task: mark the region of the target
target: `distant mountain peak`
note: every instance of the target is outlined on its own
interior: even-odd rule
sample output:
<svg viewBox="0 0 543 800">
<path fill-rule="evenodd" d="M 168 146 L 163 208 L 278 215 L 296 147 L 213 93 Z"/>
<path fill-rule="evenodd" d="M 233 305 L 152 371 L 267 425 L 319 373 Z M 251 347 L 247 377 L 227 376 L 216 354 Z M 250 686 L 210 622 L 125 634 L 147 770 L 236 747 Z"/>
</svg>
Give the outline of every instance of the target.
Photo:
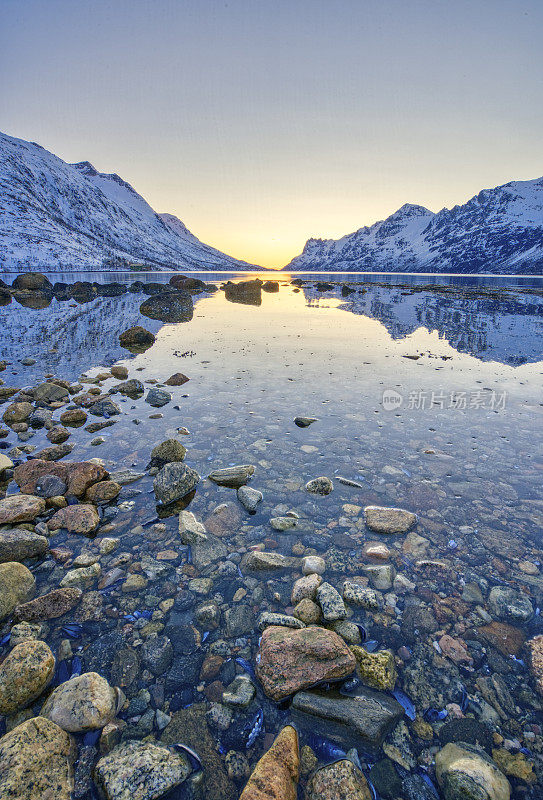
<svg viewBox="0 0 543 800">
<path fill-rule="evenodd" d="M 115 173 L 100 173 L 88 160 L 70 165 L 39 145 L 0 134 L 0 271 L 24 268 L 61 268 L 66 269 L 99 268 L 105 263 L 142 262 L 153 266 L 186 270 L 216 270 L 257 269 L 253 266 L 235 259 L 201 242 L 174 215 L 158 215 L 129 183 Z"/>
<path fill-rule="evenodd" d="M 443 209 L 436 214 L 422 206 L 407 203 L 384 220 L 362 228 L 337 240 L 308 239 L 300 255 L 293 259 L 284 269 L 291 271 L 368 271 L 423 272 L 540 274 L 543 270 L 543 178 L 528 181 L 513 181 L 495 188 L 482 190 L 465 204 Z"/>
</svg>

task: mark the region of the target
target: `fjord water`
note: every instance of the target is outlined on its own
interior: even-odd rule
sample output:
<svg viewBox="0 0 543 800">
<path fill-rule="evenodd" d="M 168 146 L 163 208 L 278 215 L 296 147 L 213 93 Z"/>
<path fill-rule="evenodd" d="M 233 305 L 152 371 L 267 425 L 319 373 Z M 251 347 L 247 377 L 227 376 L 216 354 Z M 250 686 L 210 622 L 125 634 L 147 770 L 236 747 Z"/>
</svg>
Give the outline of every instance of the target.
<svg viewBox="0 0 543 800">
<path fill-rule="evenodd" d="M 383 592 L 384 611 L 356 617 L 380 645 L 401 653 L 398 684 L 413 700 L 418 713 L 456 703 L 464 689 L 473 701 L 467 714 L 499 726 L 503 734 L 531 752 L 543 745 L 541 705 L 531 685 L 522 648 L 495 648 L 478 630 L 497 621 L 514 626 L 521 640 L 540 632 L 537 609 L 543 606 L 541 477 L 543 473 L 543 279 L 350 274 L 289 276 L 281 273 L 261 277 L 279 281 L 279 292 L 262 292 L 260 304 L 230 302 L 222 291 L 194 296 L 194 317 L 185 323 L 163 324 L 140 315 L 144 293 L 98 298 L 86 303 L 53 301 L 38 311 L 15 303 L 0 308 L 1 358 L 9 362 L 2 381 L 21 388 L 41 381 L 47 372 L 75 382 L 83 372 L 89 379 L 120 363 L 148 387 L 180 371 L 190 378 L 158 413 L 143 401 L 113 395 L 123 413 L 100 433 L 101 444 L 82 428 L 71 431 L 72 461 L 101 457 L 109 471 L 127 468 L 144 473 L 154 445 L 177 436 L 187 448 L 186 463 L 204 477 L 214 468 L 254 463 L 252 485 L 265 495 L 256 515 L 249 516 L 237 502 L 235 491 L 202 480 L 189 509 L 204 522 L 221 502 L 232 504 L 216 525 L 231 554 L 260 543 L 286 555 L 316 552 L 327 561 L 326 579 L 339 588 L 345 578 L 364 574 L 363 545 L 376 540 L 389 547 L 388 563 L 406 580 Z M 175 515 L 158 522 L 149 474 L 124 490 L 105 515 L 111 535 L 121 538 L 118 552 L 131 554 L 122 571 L 140 571 L 144 553 L 164 564 L 165 571 L 134 593 L 117 592 L 95 600 L 93 635 L 78 642 L 85 665 L 119 681 L 119 650 L 138 652 L 142 625 L 127 624 L 122 615 L 138 610 L 156 611 L 162 602 L 177 596 L 197 574 L 187 548 L 180 545 Z M 254 663 L 259 633 L 255 620 L 260 610 L 283 612 L 289 607 L 294 572 L 250 575 L 210 572 L 212 587 L 196 601 L 214 598 L 224 607 L 219 625 L 199 646 L 195 679 L 175 690 L 136 666 L 123 689 L 132 700 L 157 683 L 162 686 L 163 702 L 151 706 L 181 713 L 217 697 L 210 684 L 232 680 L 236 655 Z M 259 690 L 251 706 L 236 718 L 221 749 L 243 751 L 252 766 L 264 749 L 264 733 L 275 734 L 291 712 L 268 701 Z M 407 508 L 420 516 L 415 531 L 423 540 L 406 545 L 404 536 L 383 536 L 364 529 L 362 508 L 369 504 Z M 508 586 L 529 596 L 534 615 L 520 620 L 488 610 L 489 591 L 496 586 Z M 133 357 L 119 346 L 119 333 L 139 323 L 156 335 L 155 345 Z M 411 733 L 394 741 L 407 763 L 438 743 L 439 722 L 426 740 Z M 465 641 L 470 658 L 458 664 L 435 646 L 445 631 Z M 40 593 L 57 585 L 65 569 L 49 559 L 34 569 Z M 101 282 L 168 281 L 169 274 L 86 274 L 85 279 Z M 258 709 L 264 711 L 264 731 L 250 749 L 235 740 Z M 238 796 L 220 758 L 212 769 L 225 779 L 208 785 L 207 798 Z M 60 532 L 52 541 L 75 554 L 94 551 L 90 540 Z M 334 480 L 334 490 L 323 498 L 304 491 L 306 482 L 321 475 Z M 209 652 L 225 658 L 221 671 L 207 681 L 198 670 Z M 300 516 L 296 527 L 285 532 L 273 531 L 268 521 L 290 511 Z M 225 608 L 243 604 L 254 622 L 225 625 Z M 521 797 L 538 797 L 538 786 L 511 778 Z M 207 273 L 195 275 L 210 283 L 256 277 Z M 52 620 L 47 640 L 55 650 L 63 636 Z M 148 706 L 134 704 L 130 722 L 139 737 L 138 719 Z M 40 429 L 26 443 L 39 449 L 49 444 Z M 306 429 L 293 424 L 296 415 L 318 418 Z M 23 445 L 11 431 L 4 449 Z M 50 275 L 52 281 L 81 279 L 81 275 Z M 207 753 L 209 733 L 201 733 L 200 749 Z M 502 694 L 487 682 L 498 674 Z M 194 625 L 193 609 L 187 607 L 186 625 Z M 100 384 L 106 391 L 117 383 L 111 377 Z M 338 476 L 354 481 L 359 487 L 339 483 Z M 21 366 L 23 358 L 36 359 L 35 365 Z M 305 280 L 301 286 L 291 284 L 293 276 Z"/>
</svg>

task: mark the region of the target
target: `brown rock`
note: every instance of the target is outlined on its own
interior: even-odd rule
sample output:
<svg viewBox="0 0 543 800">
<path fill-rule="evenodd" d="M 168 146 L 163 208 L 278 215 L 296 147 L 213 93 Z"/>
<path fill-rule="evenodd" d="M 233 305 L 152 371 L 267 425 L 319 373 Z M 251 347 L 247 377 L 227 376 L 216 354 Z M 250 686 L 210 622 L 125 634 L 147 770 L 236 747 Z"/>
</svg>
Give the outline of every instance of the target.
<svg viewBox="0 0 543 800">
<path fill-rule="evenodd" d="M 491 624 L 479 627 L 478 632 L 483 638 L 505 656 L 513 655 L 518 656 L 524 644 L 525 636 L 521 630 L 504 622 L 493 621 Z"/>
<path fill-rule="evenodd" d="M 108 472 L 101 465 L 90 462 L 67 462 L 60 464 L 36 458 L 17 466 L 14 471 L 14 478 L 21 491 L 31 495 L 35 490 L 38 480 L 45 475 L 56 475 L 67 483 L 67 494 L 72 494 L 78 497 L 82 496 L 90 486 L 108 477 Z"/>
<path fill-rule="evenodd" d="M 87 413 L 82 409 L 78 408 L 64 411 L 60 416 L 60 421 L 63 425 L 67 425 L 77 427 L 84 424 L 88 417 Z"/>
<path fill-rule="evenodd" d="M 0 713 L 9 715 L 24 708 L 41 695 L 54 676 L 55 664 L 55 659 L 49 647 L 45 642 L 37 640 L 28 640 L 16 645 L 0 665 Z"/>
<path fill-rule="evenodd" d="M 376 506 L 367 506 L 364 510 L 365 518 L 365 522 L 368 528 L 379 533 L 394 534 L 404 533 L 414 526 L 417 520 L 417 516 L 411 512 L 398 508 L 392 508 Z"/>
<path fill-rule="evenodd" d="M 46 505 L 44 500 L 29 494 L 16 494 L 7 497 L 0 501 L 0 524 L 6 524 L 19 522 L 32 521 L 38 516 L 45 511 Z"/>
<path fill-rule="evenodd" d="M 239 800 L 296 800 L 300 766 L 299 757 L 298 738 L 296 730 L 291 726 L 286 726 L 280 732 L 271 747 L 257 763 L 249 780 L 241 795 Z"/>
<path fill-rule="evenodd" d="M 51 721 L 40 716 L 28 720 L 7 733 L 0 741 L 0 797 L 12 800 L 70 800 L 74 786 L 73 764 L 77 753 L 77 748 L 72 737 Z"/>
<path fill-rule="evenodd" d="M 71 434 L 65 427 L 61 426 L 56 426 L 50 430 L 47 434 L 47 439 L 54 444 L 59 444 L 65 441 L 69 438 Z"/>
<path fill-rule="evenodd" d="M 171 376 L 165 381 L 165 385 L 172 386 L 180 386 L 189 381 L 189 378 L 182 373 L 176 373 Z"/>
<path fill-rule="evenodd" d="M 230 503 L 223 503 L 215 508 L 208 517 L 204 520 L 204 524 L 207 531 L 212 534 L 219 537 L 230 536 L 237 532 L 237 529 L 241 523 L 242 515 L 237 505 Z"/>
<path fill-rule="evenodd" d="M 94 484 L 88 488 L 85 494 L 85 499 L 95 504 L 99 505 L 111 502 L 113 500 L 119 495 L 122 487 L 114 481 L 106 480 Z"/>
<path fill-rule="evenodd" d="M 14 610 L 14 619 L 17 621 L 27 621 L 29 622 L 57 618 L 62 616 L 72 609 L 80 602 L 82 595 L 82 590 L 75 588 L 66 588 L 62 589 L 56 589 L 42 596 L 36 598 L 26 603 L 16 606 Z"/>
<path fill-rule="evenodd" d="M 4 412 L 2 418 L 4 422 L 8 425 L 25 421 L 32 414 L 33 406 L 27 402 L 16 402 L 9 405 Z"/>
<path fill-rule="evenodd" d="M 472 664 L 473 660 L 468 651 L 465 644 L 462 640 L 454 638 L 447 634 L 444 634 L 439 641 L 439 645 L 444 655 L 451 659 L 456 664 L 465 663 Z"/>
<path fill-rule="evenodd" d="M 93 533 L 99 525 L 100 519 L 96 507 L 89 504 L 78 504 L 65 507 L 56 512 L 47 523 L 50 530 L 66 529 L 70 533 L 87 535 Z"/>
<path fill-rule="evenodd" d="M 336 633 L 320 627 L 310 627 L 296 630 L 277 626 L 271 626 L 263 632 L 260 645 L 257 674 L 267 695 L 277 702 L 300 690 L 307 688 L 321 681 L 337 680 L 352 673 L 356 666 L 356 660 L 345 643 Z"/>
<path fill-rule="evenodd" d="M 535 682 L 536 687 L 539 693 L 543 696 L 543 635 L 538 635 L 527 642 L 526 646 L 528 650 L 530 659 L 530 670 Z"/>
</svg>

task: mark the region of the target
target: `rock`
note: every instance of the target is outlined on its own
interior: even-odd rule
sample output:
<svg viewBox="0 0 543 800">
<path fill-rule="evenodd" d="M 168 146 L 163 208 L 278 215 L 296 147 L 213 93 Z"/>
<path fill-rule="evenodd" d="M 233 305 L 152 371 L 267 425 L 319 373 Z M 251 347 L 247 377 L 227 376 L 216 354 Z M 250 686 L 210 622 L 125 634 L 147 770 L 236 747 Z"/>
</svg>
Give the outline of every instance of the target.
<svg viewBox="0 0 543 800">
<path fill-rule="evenodd" d="M 19 275 L 13 281 L 12 287 L 17 290 L 39 290 L 52 293 L 52 284 L 46 276 L 37 272 L 27 272 Z"/>
<path fill-rule="evenodd" d="M 48 526 L 50 530 L 66 529 L 69 533 L 76 534 L 90 535 L 95 531 L 100 522 L 100 517 L 95 506 L 88 504 L 78 504 L 64 507 L 55 513 L 48 522 Z"/>
<path fill-rule="evenodd" d="M 526 645 L 529 655 L 530 667 L 531 674 L 534 680 L 537 689 L 540 694 L 543 695 L 543 635 L 538 635 L 527 642 Z"/>
<path fill-rule="evenodd" d="M 307 556 L 302 559 L 302 571 L 304 575 L 318 574 L 321 575 L 325 572 L 326 568 L 326 564 L 323 558 L 316 556 Z"/>
<path fill-rule="evenodd" d="M 150 638 L 145 641 L 142 647 L 142 657 L 144 666 L 152 672 L 156 676 L 163 675 L 170 667 L 173 660 L 173 649 L 172 644 L 169 638 L 165 636 L 157 636 L 154 638 Z"/>
<path fill-rule="evenodd" d="M 149 297 L 140 305 L 140 313 L 148 318 L 165 322 L 172 323 L 187 322 L 192 320 L 194 308 L 192 298 L 190 294 L 178 291 L 166 291 Z"/>
<path fill-rule="evenodd" d="M 417 522 L 417 517 L 414 513 L 398 508 L 391 508 L 376 506 L 367 506 L 364 510 L 365 522 L 366 526 L 375 532 L 387 534 L 398 534 L 405 533 L 411 529 Z"/>
<path fill-rule="evenodd" d="M 320 623 L 321 618 L 321 610 L 319 605 L 318 605 L 312 600 L 308 598 L 304 598 L 296 604 L 292 615 L 307 625 Z"/>
<path fill-rule="evenodd" d="M 268 627 L 262 634 L 256 671 L 265 693 L 275 701 L 281 700 L 320 681 L 337 680 L 352 673 L 356 664 L 356 660 L 341 638 L 331 631 L 322 628 L 312 627 L 295 630 L 284 627 Z"/>
<path fill-rule="evenodd" d="M 6 471 L 12 469 L 14 466 L 13 461 L 9 457 L 2 453 L 0 453 L 0 475 Z"/>
<path fill-rule="evenodd" d="M 44 512 L 46 507 L 45 501 L 41 498 L 27 494 L 15 494 L 0 500 L 0 525 L 21 522 L 33 521 L 38 516 Z"/>
<path fill-rule="evenodd" d="M 345 620 L 339 620 L 328 624 L 327 627 L 339 635 L 343 640 L 349 644 L 356 645 L 360 644 L 362 639 L 361 633 L 359 627 L 354 623 L 349 622 Z"/>
<path fill-rule="evenodd" d="M 164 406 L 170 402 L 173 396 L 168 392 L 153 386 L 148 392 L 145 398 L 145 402 L 154 407 L 159 408 Z"/>
<path fill-rule="evenodd" d="M 471 717 L 464 717 L 456 719 L 451 719 L 442 726 L 439 730 L 439 739 L 442 746 L 450 742 L 461 742 L 479 746 L 489 753 L 491 752 L 493 745 L 493 738 L 492 731 L 489 726 Z M 432 731 L 431 739 L 434 735 Z"/>
<path fill-rule="evenodd" d="M 465 643 L 459 639 L 455 639 L 448 634 L 445 634 L 440 638 L 438 643 L 441 650 L 444 655 L 452 660 L 456 664 L 466 663 L 467 664 L 473 664 L 473 660 L 468 651 Z"/>
<path fill-rule="evenodd" d="M 488 604 L 491 614 L 499 619 L 513 623 L 517 622 L 525 622 L 533 616 L 533 608 L 531 602 L 527 596 L 508 587 L 498 586 L 494 586 L 489 595 Z"/>
<path fill-rule="evenodd" d="M 378 597 L 373 590 L 352 582 L 346 581 L 343 585 L 342 592 L 344 601 L 351 605 L 363 608 L 367 610 L 378 610 L 380 606 Z"/>
<path fill-rule="evenodd" d="M 54 722 L 64 730 L 71 732 L 79 732 L 99 729 L 112 720 L 124 701 L 122 694 L 116 689 L 110 686 L 106 679 L 95 672 L 88 672 L 70 679 L 56 688 L 51 694 L 41 710 L 41 714 Z"/>
<path fill-rule="evenodd" d="M 327 477 L 323 477 L 325 476 L 313 479 L 306 483 L 305 488 L 308 492 L 315 494 L 324 495 L 330 494 L 333 490 L 333 482 Z"/>
<path fill-rule="evenodd" d="M 15 620 L 31 622 L 57 618 L 62 616 L 72 609 L 80 602 L 82 595 L 81 589 L 73 588 L 64 588 L 62 589 L 56 589 L 42 596 L 36 598 L 26 603 L 20 604 L 15 607 L 13 614 Z"/>
<path fill-rule="evenodd" d="M 304 800 L 354 800 L 372 800 L 373 795 L 363 774 L 350 760 L 344 759 L 333 763 L 318 770 L 312 775 L 305 789 Z"/>
<path fill-rule="evenodd" d="M 238 532 L 242 517 L 239 508 L 236 504 L 228 502 L 216 506 L 205 520 L 205 525 L 207 530 L 216 536 L 221 537 L 229 537 Z"/>
<path fill-rule="evenodd" d="M 345 606 L 340 594 L 330 583 L 322 583 L 318 588 L 316 594 L 316 599 L 322 610 L 323 617 L 327 621 L 341 620 L 346 618 L 347 614 Z"/>
<path fill-rule="evenodd" d="M 39 716 L 23 722 L 0 739 L 0 797 L 13 800 L 71 800 L 74 784 L 74 775 L 73 766 L 77 753 L 77 748 L 72 737 L 52 722 Z"/>
<path fill-rule="evenodd" d="M 134 326 L 121 334 L 119 338 L 120 345 L 125 348 L 131 350 L 136 350 L 140 349 L 143 351 L 147 349 L 155 343 L 155 335 L 141 326 Z"/>
<path fill-rule="evenodd" d="M 296 730 L 291 726 L 286 726 L 280 732 L 271 747 L 258 761 L 239 800 L 296 800 L 300 768 L 298 737 Z"/>
<path fill-rule="evenodd" d="M 187 757 L 181 752 L 175 752 L 153 742 L 144 742 L 128 741 L 119 745 L 98 761 L 94 770 L 94 780 L 107 800 L 156 800 L 184 782 L 192 770 Z"/>
<path fill-rule="evenodd" d="M 281 554 L 276 552 L 253 551 L 245 555 L 242 561 L 242 565 L 245 569 L 254 571 L 277 570 L 289 568 L 291 562 L 288 558 Z"/>
<path fill-rule="evenodd" d="M 154 490 L 157 503 L 164 505 L 168 505 L 181 500 L 196 488 L 200 478 L 197 472 L 183 463 L 174 462 L 165 465 L 158 473 L 153 483 Z"/>
<path fill-rule="evenodd" d="M 387 591 L 392 588 L 396 572 L 393 565 L 389 564 L 371 564 L 365 566 L 363 569 L 364 574 L 368 576 L 373 587 L 380 591 Z"/>
<path fill-rule="evenodd" d="M 307 427 L 319 419 L 314 417 L 308 417 L 298 416 L 294 418 L 294 422 L 298 427 L 303 428 Z"/>
<path fill-rule="evenodd" d="M 28 558 L 32 558 L 43 555 L 46 551 L 48 547 L 48 541 L 45 537 L 29 531 L 24 528 L 13 528 L 9 529 L 0 530 L 0 563 L 11 561 L 22 561 Z"/>
<path fill-rule="evenodd" d="M 27 402 L 16 402 L 9 405 L 4 412 L 2 418 L 7 425 L 11 425 L 25 421 L 29 418 L 33 411 L 33 406 Z"/>
<path fill-rule="evenodd" d="M 238 675 L 223 693 L 222 702 L 227 706 L 235 708 L 245 708 L 250 705 L 255 695 L 255 688 L 249 677 L 245 675 Z"/>
<path fill-rule="evenodd" d="M 37 496 L 44 498 L 61 497 L 67 492 L 67 486 L 63 479 L 55 475 L 45 475 L 37 481 L 35 485 L 35 492 Z"/>
<path fill-rule="evenodd" d="M 393 653 L 387 650 L 371 653 L 367 652 L 363 647 L 357 646 L 351 646 L 351 651 L 355 656 L 357 663 L 357 671 L 362 681 L 367 685 L 375 689 L 388 690 L 392 690 L 396 684 L 397 675 Z"/>
<path fill-rule="evenodd" d="M 283 516 L 270 519 L 270 524 L 273 529 L 277 531 L 283 532 L 291 529 L 297 526 L 298 520 L 297 518 L 288 516 Z"/>
<path fill-rule="evenodd" d="M 506 775 L 517 778 L 527 784 L 531 784 L 537 782 L 537 777 L 533 770 L 533 765 L 528 761 L 523 753 L 519 752 L 514 754 L 504 748 L 492 750 L 492 758 L 502 772 Z"/>
<path fill-rule="evenodd" d="M 0 564 L 0 620 L 10 615 L 18 604 L 28 601 L 34 596 L 35 590 L 35 579 L 31 572 L 23 565 L 18 562 L 7 562 Z"/>
<path fill-rule="evenodd" d="M 485 752 L 479 747 L 462 743 L 449 743 L 437 753 L 435 759 L 437 781 L 443 793 L 445 800 L 510 800 L 510 785 L 507 779 Z"/>
<path fill-rule="evenodd" d="M 46 460 L 33 459 L 16 467 L 14 471 L 14 479 L 23 493 L 32 494 L 40 484 L 44 476 L 56 476 L 64 481 L 67 486 L 67 493 L 79 497 L 83 496 L 90 486 L 108 477 L 108 473 L 102 465 L 91 462 L 69 462 L 58 464 L 53 464 Z"/>
<path fill-rule="evenodd" d="M 136 379 L 130 379 L 130 380 L 117 384 L 114 388 L 115 392 L 118 392 L 131 398 L 136 399 L 142 396 L 144 392 L 144 386 L 142 382 Z"/>
<path fill-rule="evenodd" d="M 72 588 L 89 589 L 94 583 L 101 573 L 101 567 L 97 562 L 87 567 L 78 568 L 70 570 L 67 572 L 60 582 L 60 586 L 64 588 Z"/>
<path fill-rule="evenodd" d="M 241 465 L 212 471 L 207 477 L 218 485 L 228 487 L 237 488 L 245 484 L 254 473 L 255 469 L 254 465 Z"/>
<path fill-rule="evenodd" d="M 305 627 L 304 623 L 295 617 L 284 614 L 268 612 L 262 612 L 258 619 L 258 627 L 260 631 L 262 631 L 271 626 L 281 626 L 289 628 L 298 629 Z"/>
<path fill-rule="evenodd" d="M 182 373 L 179 372 L 172 375 L 165 381 L 165 385 L 172 386 L 180 386 L 184 384 L 189 381 L 188 377 Z"/>
<path fill-rule="evenodd" d="M 262 493 L 255 489 L 245 486 L 240 486 L 237 490 L 237 495 L 238 499 L 247 512 L 252 514 L 256 512 L 258 504 L 262 501 L 263 497 Z"/>
<path fill-rule="evenodd" d="M 108 419 L 113 416 L 121 414 L 121 409 L 114 401 L 107 397 L 92 403 L 88 412 L 95 416 L 100 416 Z"/>
<path fill-rule="evenodd" d="M 355 696 L 345 696 L 334 690 L 326 692 L 318 690 L 298 692 L 293 699 L 291 708 L 302 725 L 314 731 L 316 725 L 320 725 L 320 720 L 325 720 L 327 724 L 327 733 L 333 740 L 349 747 L 354 743 L 373 754 L 381 747 L 386 735 L 404 714 L 401 705 L 389 695 L 361 686 Z"/>
<path fill-rule="evenodd" d="M 71 435 L 69 431 L 65 428 L 61 426 L 57 426 L 49 430 L 47 434 L 47 439 L 54 444 L 58 444 L 63 442 L 67 440 Z"/>
<path fill-rule="evenodd" d="M 227 609 L 225 613 L 226 629 L 226 634 L 228 638 L 236 638 L 253 632 L 254 628 L 254 615 L 252 610 L 248 605 L 238 604 Z"/>
<path fill-rule="evenodd" d="M 0 713 L 10 715 L 26 707 L 42 694 L 53 678 L 55 669 L 55 659 L 49 647 L 45 642 L 37 640 L 29 640 L 16 645 L 0 665 Z"/>
<path fill-rule="evenodd" d="M 249 305 L 261 305 L 262 300 L 261 295 L 262 282 L 259 278 L 235 283 L 229 281 L 223 286 L 226 299 L 231 302 Z"/>
<path fill-rule="evenodd" d="M 182 511 L 179 516 L 179 530 L 183 543 L 191 546 L 192 562 L 197 569 L 204 569 L 220 559 L 226 558 L 229 549 L 223 544 L 219 538 L 206 533 L 205 528 L 194 516 L 191 512 Z"/>
<path fill-rule="evenodd" d="M 178 462 L 183 462 L 187 452 L 185 447 L 177 440 L 172 438 L 164 441 L 158 445 L 154 447 L 151 453 L 151 457 L 150 466 L 155 467 L 161 467 L 167 463 Z"/>
<path fill-rule="evenodd" d="M 66 401 L 69 397 L 69 392 L 65 387 L 51 382 L 46 382 L 34 388 L 33 393 L 34 400 L 49 404 L 52 403 Z"/>
<path fill-rule="evenodd" d="M 323 580 L 321 576 L 317 574 L 311 574 L 295 581 L 291 594 L 291 601 L 293 605 L 295 605 L 304 599 L 316 600 L 317 591 Z"/>
<path fill-rule="evenodd" d="M 112 376 L 120 380 L 124 380 L 128 378 L 129 372 L 128 368 L 123 365 L 113 365 L 110 369 Z"/>
<path fill-rule="evenodd" d="M 102 505 L 110 503 L 117 498 L 122 488 L 121 485 L 111 480 L 106 480 L 94 484 L 85 492 L 85 500 L 96 505 Z"/>
</svg>

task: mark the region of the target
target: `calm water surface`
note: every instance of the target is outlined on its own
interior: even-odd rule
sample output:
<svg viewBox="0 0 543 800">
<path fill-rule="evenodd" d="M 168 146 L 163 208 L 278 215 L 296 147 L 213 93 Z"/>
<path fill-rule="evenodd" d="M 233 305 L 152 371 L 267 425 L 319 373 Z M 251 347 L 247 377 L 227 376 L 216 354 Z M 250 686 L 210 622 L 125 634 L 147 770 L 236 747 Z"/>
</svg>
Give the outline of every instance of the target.
<svg viewBox="0 0 543 800">
<path fill-rule="evenodd" d="M 203 715 L 240 670 L 234 659 L 242 656 L 254 665 L 259 633 L 255 623 L 260 610 L 289 610 L 292 584 L 299 572 L 248 574 L 220 570 L 218 564 L 198 574 L 177 532 L 177 516 L 158 521 L 147 464 L 154 445 L 175 436 L 189 449 L 185 461 L 205 477 L 211 469 L 237 464 L 255 464 L 251 485 L 265 495 L 257 514 L 250 517 L 237 502 L 235 491 L 201 480 L 189 510 L 205 522 L 220 503 L 230 504 L 211 519 L 237 566 L 244 551 L 256 543 L 288 555 L 318 553 L 327 561 L 326 579 L 339 588 L 345 577 L 364 576 L 364 543 L 380 540 L 390 549 L 389 561 L 408 582 L 383 593 L 383 612 L 356 614 L 371 638 L 398 655 L 398 684 L 412 699 L 420 716 L 430 708 L 449 709 L 447 720 L 435 722 L 426 738 L 406 719 L 388 741 L 388 755 L 414 772 L 417 763 L 431 765 L 442 727 L 462 711 L 499 734 L 541 774 L 543 713 L 527 669 L 524 649 L 496 647 L 479 630 L 499 618 L 487 601 L 492 586 L 512 587 L 528 596 L 535 613 L 529 619 L 514 620 L 504 612 L 499 620 L 515 628 L 521 641 L 543 631 L 537 609 L 543 608 L 541 479 L 543 472 L 543 279 L 357 275 L 273 276 L 280 283 L 279 292 L 262 292 L 260 305 L 228 302 L 223 292 L 195 295 L 191 321 L 167 325 L 141 316 L 138 308 L 146 295 L 134 292 L 84 303 L 54 301 L 37 311 L 14 302 L 0 309 L 0 358 L 10 363 L 0 377 L 20 389 L 41 380 L 47 372 L 74 382 L 84 373 L 90 380 L 114 364 L 123 364 L 148 387 L 182 371 L 191 381 L 171 391 L 174 399 L 158 412 L 143 401 L 113 395 L 123 413 L 98 435 L 72 428 L 70 461 L 100 457 L 111 472 L 128 468 L 146 475 L 123 489 L 116 505 L 103 509 L 106 535 L 120 537 L 118 550 L 99 559 L 103 568 L 146 574 L 147 585 L 138 593 L 89 591 L 86 605 L 70 621 L 91 623 L 71 647 L 81 653 L 85 668 L 99 671 L 124 689 L 132 704 L 125 716 L 131 736 L 160 735 L 154 709 L 170 714 L 205 761 L 206 798 L 238 797 L 244 782 L 227 777 L 224 756 L 233 749 L 254 764 L 291 712 L 266 700 L 259 689 L 249 708 L 236 713 L 227 732 L 202 725 Z M 149 621 L 124 619 L 135 610 L 155 612 L 154 624 L 184 626 L 177 646 L 175 657 L 189 678 L 153 677 L 139 657 Z M 415 531 L 424 540 L 408 544 L 405 536 L 380 536 L 364 529 L 362 508 L 369 504 L 404 507 L 420 515 Z M 119 346 L 118 334 L 139 323 L 157 335 L 155 345 L 133 357 Z M 41 430 L 23 444 L 11 430 L 2 447 L 20 459 L 49 444 Z M 34 568 L 40 591 L 57 587 L 67 567 L 49 558 Z M 471 661 L 457 665 L 436 646 L 444 632 L 465 642 Z M 195 617 L 195 606 L 213 598 L 221 608 L 220 626 L 208 633 Z M 94 541 L 59 533 L 51 541 L 76 555 L 99 553 Z M 509 775 L 515 797 L 543 797 L 543 783 Z M 167 281 L 170 275 L 84 275 L 88 281 Z M 304 483 L 320 475 L 334 479 L 334 491 L 324 498 L 307 493 Z M 278 534 L 268 520 L 294 510 L 300 518 L 297 528 Z M 263 709 L 264 725 L 253 746 L 245 748 L 247 729 Z M 251 622 L 241 621 L 226 628 L 226 610 L 244 605 Z M 57 649 L 65 636 L 53 619 L 46 630 L 48 642 Z M 188 586 L 194 577 L 211 577 L 213 583 L 201 597 Z M 199 669 L 211 652 L 224 660 L 207 678 Z M 296 416 L 317 416 L 318 421 L 303 430 L 292 423 Z M 366 770 L 386 756 L 382 750 L 371 757 L 359 750 Z M 238 280 L 243 276 L 205 273 L 205 281 Z M 362 488 L 341 484 L 337 475 L 358 482 Z M 291 285 L 292 277 L 308 277 L 303 287 Z M 101 385 L 106 391 L 118 382 L 108 378 Z M 24 357 L 37 359 L 34 366 L 21 366 Z M 82 279 L 56 274 L 51 280 Z M 335 736 L 322 725 L 322 737 Z"/>
</svg>

